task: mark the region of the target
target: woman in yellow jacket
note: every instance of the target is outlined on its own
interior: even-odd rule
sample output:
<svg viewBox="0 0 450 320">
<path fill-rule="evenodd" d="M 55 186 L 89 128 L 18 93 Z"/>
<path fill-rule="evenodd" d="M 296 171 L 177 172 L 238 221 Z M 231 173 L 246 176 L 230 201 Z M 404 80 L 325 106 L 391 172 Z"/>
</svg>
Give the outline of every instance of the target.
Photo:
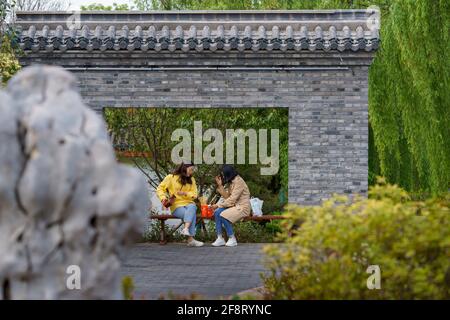
<svg viewBox="0 0 450 320">
<path fill-rule="evenodd" d="M 193 164 L 187 164 L 183 163 L 171 174 L 167 175 L 157 188 L 156 192 L 158 197 L 162 202 L 164 207 L 170 205 L 170 209 L 173 215 L 183 220 L 184 222 L 184 228 L 181 233 L 186 236 L 188 236 L 188 246 L 193 246 L 197 247 L 205 245 L 203 242 L 195 240 L 194 238 L 196 227 L 196 213 L 197 207 L 194 201 L 198 197 L 196 183 L 194 177 L 192 176 L 195 168 Z"/>
</svg>

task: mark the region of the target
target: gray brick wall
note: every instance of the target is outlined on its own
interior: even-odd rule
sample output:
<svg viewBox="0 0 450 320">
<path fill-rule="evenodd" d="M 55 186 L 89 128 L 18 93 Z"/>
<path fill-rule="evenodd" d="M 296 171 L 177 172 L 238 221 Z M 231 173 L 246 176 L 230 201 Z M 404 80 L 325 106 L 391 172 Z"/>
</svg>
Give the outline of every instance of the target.
<svg viewBox="0 0 450 320">
<path fill-rule="evenodd" d="M 205 53 L 178 54 L 122 53 L 98 53 L 30 54 L 22 58 L 22 64 L 42 63 L 60 65 L 74 72 L 78 78 L 80 91 L 86 103 L 99 112 L 105 107 L 282 107 L 289 108 L 289 201 L 301 204 L 317 204 L 334 193 L 367 193 L 368 158 L 368 70 L 372 57 L 368 52 L 339 54 L 327 53 L 244 53 L 211 54 Z M 235 66 L 246 67 L 253 66 L 340 67 L 344 70 L 320 70 L 272 71 L 268 70 L 202 71 L 138 71 L 119 68 L 154 66 Z M 98 71 L 89 67 L 114 67 L 118 70 Z"/>
</svg>

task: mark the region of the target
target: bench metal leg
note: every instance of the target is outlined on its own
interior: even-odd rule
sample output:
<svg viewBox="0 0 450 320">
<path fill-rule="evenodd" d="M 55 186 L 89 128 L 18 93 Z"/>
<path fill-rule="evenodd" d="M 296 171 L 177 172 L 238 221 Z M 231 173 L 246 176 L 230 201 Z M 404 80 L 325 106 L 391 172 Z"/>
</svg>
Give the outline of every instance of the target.
<svg viewBox="0 0 450 320">
<path fill-rule="evenodd" d="M 161 245 L 165 245 L 167 242 L 166 238 L 165 225 L 165 220 L 160 220 L 160 243 Z"/>
</svg>

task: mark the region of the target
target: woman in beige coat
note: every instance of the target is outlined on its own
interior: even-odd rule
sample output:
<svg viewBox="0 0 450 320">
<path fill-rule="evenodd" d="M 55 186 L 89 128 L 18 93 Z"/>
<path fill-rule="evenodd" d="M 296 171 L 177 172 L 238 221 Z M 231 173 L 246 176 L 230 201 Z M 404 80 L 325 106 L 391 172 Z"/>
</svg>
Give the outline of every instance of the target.
<svg viewBox="0 0 450 320">
<path fill-rule="evenodd" d="M 216 177 L 217 190 L 225 200 L 221 203 L 212 206 L 214 211 L 216 227 L 217 239 L 212 245 L 215 246 L 237 246 L 237 241 L 234 235 L 232 224 L 238 222 L 250 214 L 251 207 L 250 204 L 250 194 L 248 186 L 242 178 L 231 165 L 224 165 L 223 167 L 221 176 Z M 222 225 L 224 226 L 228 236 L 228 240 L 226 244 L 222 236 Z M 229 184 L 229 189 L 225 191 L 224 184 Z"/>
</svg>

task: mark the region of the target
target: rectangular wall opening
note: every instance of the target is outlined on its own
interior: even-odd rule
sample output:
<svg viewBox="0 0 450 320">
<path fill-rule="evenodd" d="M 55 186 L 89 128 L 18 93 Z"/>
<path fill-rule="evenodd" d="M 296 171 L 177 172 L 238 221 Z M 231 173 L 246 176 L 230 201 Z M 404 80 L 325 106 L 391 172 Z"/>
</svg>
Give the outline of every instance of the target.
<svg viewBox="0 0 450 320">
<path fill-rule="evenodd" d="M 275 214 L 280 212 L 288 200 L 288 138 L 289 108 L 171 108 L 153 107 L 133 108 L 104 108 L 103 112 L 118 160 L 138 168 L 148 181 L 149 195 L 152 200 L 152 213 L 161 214 L 165 211 L 156 195 L 155 190 L 159 183 L 182 161 L 189 161 L 195 164 L 197 169 L 194 175 L 198 187 L 199 197 L 202 201 L 210 201 L 214 195 L 216 186 L 215 179 L 224 163 L 233 165 L 246 182 L 253 197 L 263 200 L 263 214 Z"/>
</svg>

